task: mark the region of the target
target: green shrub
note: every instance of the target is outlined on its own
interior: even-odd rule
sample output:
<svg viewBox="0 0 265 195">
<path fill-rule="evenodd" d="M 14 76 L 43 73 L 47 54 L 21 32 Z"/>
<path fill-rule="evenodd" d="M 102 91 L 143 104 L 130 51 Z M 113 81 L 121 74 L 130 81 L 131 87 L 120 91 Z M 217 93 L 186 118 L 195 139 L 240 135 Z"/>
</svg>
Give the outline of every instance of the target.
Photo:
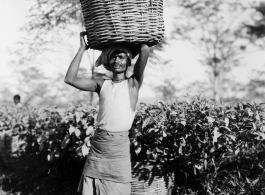
<svg viewBox="0 0 265 195">
<path fill-rule="evenodd" d="M 265 143 L 264 114 L 264 109 L 263 105 L 243 103 L 236 105 L 221 103 L 217 103 L 212 100 L 201 99 L 197 97 L 191 101 L 173 102 L 169 104 L 159 103 L 155 105 L 149 105 L 141 104 L 137 114 L 131 131 L 132 145 L 135 151 L 134 156 L 136 160 L 147 160 L 152 162 L 170 166 L 175 178 L 174 194 L 264 194 L 265 190 L 262 184 L 264 181 L 264 176 L 263 169 L 265 157 L 264 147 Z"/>
<path fill-rule="evenodd" d="M 264 146 L 265 142 L 264 115 L 264 109 L 263 105 L 243 103 L 233 105 L 226 103 L 218 103 L 210 100 L 197 98 L 180 102 L 176 101 L 168 104 L 159 103 L 152 105 L 148 105 L 141 103 L 130 131 L 132 161 L 143 161 L 162 165 L 168 168 L 174 175 L 174 185 L 173 194 L 224 194 L 264 194 L 265 190 L 262 184 L 265 182 L 263 169 L 265 157 Z M 80 105 L 66 110 L 57 109 L 33 110 L 29 112 L 15 115 L 10 111 L 2 111 L 1 118 L 6 129 L 10 129 L 14 135 L 19 135 L 27 144 L 21 152 L 22 156 L 16 163 L 24 166 L 12 174 L 15 186 L 9 187 L 9 191 L 22 191 L 22 186 L 27 186 L 23 193 L 30 192 L 38 194 L 75 194 L 88 150 L 91 133 L 94 129 L 94 124 L 97 114 L 95 109 Z M 19 186 L 15 181 L 20 180 Z M 32 166 L 28 165 L 29 159 Z"/>
<path fill-rule="evenodd" d="M 21 139 L 26 140 L 26 147 L 18 160 L 13 160 L 13 167 L 16 167 L 15 171 L 7 179 L 4 187 L 7 191 L 27 193 L 35 193 L 39 195 L 44 194 L 76 194 L 77 185 L 81 175 L 85 160 L 85 156 L 88 151 L 86 144 L 89 144 L 90 134 L 93 130 L 94 123 L 97 110 L 79 105 L 79 106 L 65 110 L 61 110 L 56 108 L 40 110 L 36 109 L 26 113 L 14 113 L 10 110 L 2 111 L 3 115 L 13 115 L 15 123 L 7 130 L 12 134 L 11 141 L 18 133 L 20 138 Z M 18 180 L 20 180 L 20 185 L 16 185 Z M 30 170 L 30 177 L 28 177 L 28 173 Z M 21 146 L 16 149 L 20 150 Z M 24 165 L 28 163 L 28 167 Z"/>
</svg>

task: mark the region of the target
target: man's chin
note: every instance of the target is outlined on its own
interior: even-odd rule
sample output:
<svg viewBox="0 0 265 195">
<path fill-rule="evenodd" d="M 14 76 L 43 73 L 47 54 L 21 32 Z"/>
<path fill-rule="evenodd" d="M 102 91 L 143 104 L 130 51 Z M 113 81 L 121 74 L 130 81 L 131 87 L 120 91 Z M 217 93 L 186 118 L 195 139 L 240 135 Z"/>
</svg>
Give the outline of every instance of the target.
<svg viewBox="0 0 265 195">
<path fill-rule="evenodd" d="M 127 70 L 118 69 L 111 69 L 112 72 L 118 74 L 127 72 L 125 71 Z"/>
</svg>

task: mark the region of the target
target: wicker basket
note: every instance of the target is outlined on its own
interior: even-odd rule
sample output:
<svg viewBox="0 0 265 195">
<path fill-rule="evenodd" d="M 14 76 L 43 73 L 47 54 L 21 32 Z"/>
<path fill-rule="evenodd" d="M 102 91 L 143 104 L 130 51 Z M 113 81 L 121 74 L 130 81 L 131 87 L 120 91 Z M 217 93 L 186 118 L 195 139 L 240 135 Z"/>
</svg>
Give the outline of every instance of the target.
<svg viewBox="0 0 265 195">
<path fill-rule="evenodd" d="M 140 163 L 132 163 L 132 188 L 131 195 L 171 195 L 171 191 L 173 184 L 172 185 L 173 181 L 172 175 L 169 170 L 163 168 L 163 167 L 155 165 L 148 165 Z"/>
<path fill-rule="evenodd" d="M 145 43 L 151 46 L 156 44 L 162 40 L 164 33 L 163 8 L 163 0 L 80 0 L 85 23 L 85 28 L 88 33 L 88 41 L 89 47 L 93 49 L 102 50 L 106 46 L 115 43 L 132 43 L 134 44 Z"/>
</svg>

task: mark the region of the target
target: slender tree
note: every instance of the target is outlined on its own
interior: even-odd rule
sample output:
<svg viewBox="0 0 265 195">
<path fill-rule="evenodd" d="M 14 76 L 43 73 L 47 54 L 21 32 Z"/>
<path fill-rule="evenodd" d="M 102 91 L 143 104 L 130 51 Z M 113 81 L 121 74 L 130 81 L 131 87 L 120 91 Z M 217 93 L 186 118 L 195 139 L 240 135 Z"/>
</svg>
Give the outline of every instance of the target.
<svg viewBox="0 0 265 195">
<path fill-rule="evenodd" d="M 183 11 L 175 18 L 175 30 L 173 34 L 174 37 L 180 39 L 185 40 L 194 45 L 200 54 L 201 54 L 202 58 L 200 62 L 207 67 L 209 78 L 208 82 L 211 86 L 213 94 L 213 98 L 218 101 L 223 98 L 222 94 L 226 91 L 224 83 L 234 79 L 228 77 L 228 73 L 234 68 L 240 65 L 241 55 L 246 49 L 249 42 L 245 37 L 245 33 L 243 29 L 243 25 L 240 17 L 244 14 L 248 7 L 248 6 L 237 0 L 224 1 L 222 0 L 178 0 L 177 3 L 178 7 Z"/>
<path fill-rule="evenodd" d="M 63 40 L 71 38 L 74 35 L 79 36 L 76 29 L 78 28 L 80 32 L 84 30 L 84 23 L 82 14 L 81 10 L 81 6 L 79 1 L 67 0 L 57 0 L 53 1 L 43 0 L 31 0 L 33 4 L 29 10 L 28 15 L 29 21 L 20 29 L 27 33 L 29 38 L 27 38 L 18 43 L 21 45 L 15 53 L 25 60 L 32 61 L 36 60 L 37 57 L 41 55 L 45 52 L 58 52 L 57 46 L 61 44 Z M 90 68 L 92 77 L 95 77 L 97 73 L 94 68 L 94 63 L 87 52 L 89 58 Z M 93 105 L 93 94 L 90 94 L 90 104 Z M 84 73 L 84 70 L 80 70 L 80 74 Z"/>
<path fill-rule="evenodd" d="M 79 1 L 67 0 L 56 0 L 52 1 L 44 0 L 30 0 L 34 3 L 28 12 L 28 16 L 29 20 L 21 29 L 27 32 L 30 36 L 30 40 L 34 40 L 31 43 L 27 42 L 27 46 L 30 46 L 30 49 L 37 50 L 41 49 L 42 52 L 45 48 L 51 50 L 49 46 L 53 46 L 49 43 L 60 40 L 62 30 L 68 35 L 73 35 L 73 32 L 70 27 L 74 25 L 78 25 L 83 24 L 82 14 Z"/>
</svg>

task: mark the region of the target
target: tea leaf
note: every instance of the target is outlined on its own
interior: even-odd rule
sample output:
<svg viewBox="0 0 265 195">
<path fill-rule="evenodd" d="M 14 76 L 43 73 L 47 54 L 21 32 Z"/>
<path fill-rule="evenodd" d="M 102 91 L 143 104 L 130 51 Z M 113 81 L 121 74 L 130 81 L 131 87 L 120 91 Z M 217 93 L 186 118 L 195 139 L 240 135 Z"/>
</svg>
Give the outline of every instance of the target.
<svg viewBox="0 0 265 195">
<path fill-rule="evenodd" d="M 89 148 L 85 145 L 87 144 L 83 144 L 81 150 L 82 150 L 82 154 L 84 158 L 89 152 Z"/>
<path fill-rule="evenodd" d="M 75 127 L 74 127 L 71 125 L 69 129 L 69 133 L 70 135 L 75 132 Z"/>
<path fill-rule="evenodd" d="M 136 154 L 139 154 L 142 148 L 141 145 L 137 145 L 137 147 L 135 149 Z"/>
<path fill-rule="evenodd" d="M 148 124 L 149 126 L 149 124 L 151 120 L 152 119 L 149 118 L 145 119 L 145 120 L 142 125 L 142 129 L 144 129 Z"/>
<path fill-rule="evenodd" d="M 223 134 L 219 133 L 218 129 L 219 131 L 219 128 L 217 127 L 215 127 L 214 130 L 213 143 L 217 142 L 217 139 Z"/>
<path fill-rule="evenodd" d="M 80 113 L 81 112 L 75 112 L 76 120 L 77 124 L 79 122 L 81 118 Z"/>
<path fill-rule="evenodd" d="M 81 131 L 80 130 L 76 128 L 75 131 L 76 138 L 77 136 L 78 138 L 81 134 Z"/>
<path fill-rule="evenodd" d="M 87 131 L 86 129 L 86 134 L 87 136 L 91 134 L 92 133 L 94 129 L 93 130 L 93 126 L 88 126 Z"/>
<path fill-rule="evenodd" d="M 214 118 L 210 117 L 206 117 L 208 121 L 208 122 L 212 123 L 216 120 Z"/>
<path fill-rule="evenodd" d="M 225 123 L 227 128 L 229 124 L 229 119 L 227 118 L 225 118 Z"/>
</svg>

